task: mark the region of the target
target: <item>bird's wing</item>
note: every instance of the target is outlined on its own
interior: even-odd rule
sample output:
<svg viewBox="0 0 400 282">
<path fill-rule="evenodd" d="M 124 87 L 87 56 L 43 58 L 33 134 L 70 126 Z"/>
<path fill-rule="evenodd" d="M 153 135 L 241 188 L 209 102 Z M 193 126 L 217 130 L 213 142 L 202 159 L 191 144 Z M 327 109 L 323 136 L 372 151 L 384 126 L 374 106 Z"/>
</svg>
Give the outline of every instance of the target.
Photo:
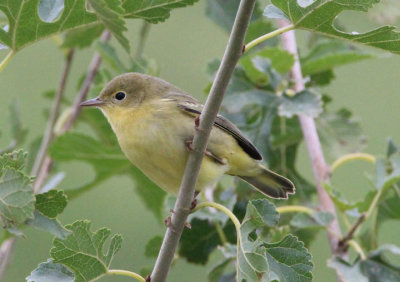
<svg viewBox="0 0 400 282">
<path fill-rule="evenodd" d="M 215 120 L 214 125 L 228 133 L 235 138 L 241 148 L 251 157 L 256 160 L 261 160 L 262 156 L 257 149 L 240 131 L 235 125 L 221 115 L 217 115 Z M 178 108 L 187 114 L 196 117 L 201 114 L 204 107 L 203 105 L 199 103 L 196 99 L 188 95 L 179 93 L 170 93 L 162 97 L 165 99 L 172 100 L 177 103 Z"/>
</svg>

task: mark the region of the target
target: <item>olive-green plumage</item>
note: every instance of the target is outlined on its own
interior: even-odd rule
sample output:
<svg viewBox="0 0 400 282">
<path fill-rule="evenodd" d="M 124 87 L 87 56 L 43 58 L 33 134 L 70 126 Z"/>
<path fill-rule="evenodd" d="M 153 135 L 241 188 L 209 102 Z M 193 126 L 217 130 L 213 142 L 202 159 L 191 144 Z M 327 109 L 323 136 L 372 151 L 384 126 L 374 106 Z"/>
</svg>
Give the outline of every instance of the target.
<svg viewBox="0 0 400 282">
<path fill-rule="evenodd" d="M 148 177 L 163 189 L 170 193 L 177 194 L 182 178 L 191 142 L 195 129 L 195 119 L 202 111 L 203 105 L 180 89 L 161 79 L 147 75 L 136 73 L 128 73 L 116 77 L 108 83 L 97 98 L 84 102 L 81 106 L 96 106 L 100 108 L 108 120 L 118 139 L 120 145 L 127 158 Z M 211 133 L 197 183 L 196 190 L 201 190 L 216 183 L 223 174 L 235 175 L 243 179 L 268 196 L 275 198 L 287 198 L 289 194 L 294 193 L 294 186 L 291 181 L 263 167 L 259 161 L 263 158 L 251 142 L 242 135 L 238 128 L 226 119 L 218 115 Z"/>
</svg>

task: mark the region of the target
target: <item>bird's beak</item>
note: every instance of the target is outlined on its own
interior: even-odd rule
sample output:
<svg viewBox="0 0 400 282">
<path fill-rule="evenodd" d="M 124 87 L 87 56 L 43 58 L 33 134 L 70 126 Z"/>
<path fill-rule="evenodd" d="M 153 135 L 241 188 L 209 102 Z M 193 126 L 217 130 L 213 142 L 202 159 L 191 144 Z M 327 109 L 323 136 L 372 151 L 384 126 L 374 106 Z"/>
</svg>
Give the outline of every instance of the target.
<svg viewBox="0 0 400 282">
<path fill-rule="evenodd" d="M 81 103 L 80 106 L 97 107 L 104 105 L 105 103 L 104 101 L 98 98 L 94 98 L 89 100 L 88 100 Z"/>
</svg>

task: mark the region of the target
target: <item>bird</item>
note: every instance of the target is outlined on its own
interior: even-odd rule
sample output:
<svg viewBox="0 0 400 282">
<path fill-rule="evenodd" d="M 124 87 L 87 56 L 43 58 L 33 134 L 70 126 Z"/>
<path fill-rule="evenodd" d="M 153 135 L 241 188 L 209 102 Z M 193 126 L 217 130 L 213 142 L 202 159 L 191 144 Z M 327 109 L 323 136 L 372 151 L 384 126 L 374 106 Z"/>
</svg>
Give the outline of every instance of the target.
<svg viewBox="0 0 400 282">
<path fill-rule="evenodd" d="M 96 107 L 100 109 L 108 121 L 117 137 L 120 146 L 126 157 L 152 181 L 167 192 L 176 195 L 179 189 L 196 129 L 196 125 L 204 106 L 197 100 L 181 89 L 162 79 L 144 74 L 131 72 L 119 75 L 108 82 L 97 97 L 83 102 L 79 105 L 86 107 Z M 217 115 L 212 128 L 196 185 L 196 191 L 203 192 L 205 188 L 214 186 L 224 174 L 236 176 L 247 182 L 269 198 L 287 199 L 289 194 L 295 194 L 294 184 L 288 179 L 266 168 L 262 163 L 262 156 L 255 146 L 245 137 L 235 125 L 221 115 Z"/>
</svg>

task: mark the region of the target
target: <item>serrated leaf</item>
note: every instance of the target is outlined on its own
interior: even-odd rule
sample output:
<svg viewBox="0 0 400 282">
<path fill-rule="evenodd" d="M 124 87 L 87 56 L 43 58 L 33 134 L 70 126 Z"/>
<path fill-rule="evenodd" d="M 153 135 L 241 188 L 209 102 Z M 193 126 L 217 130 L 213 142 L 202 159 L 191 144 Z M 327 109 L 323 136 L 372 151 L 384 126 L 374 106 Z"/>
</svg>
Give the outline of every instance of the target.
<svg viewBox="0 0 400 282">
<path fill-rule="evenodd" d="M 125 50 L 129 53 L 129 42 L 127 38 L 123 34 L 123 32 L 127 31 L 126 25 L 122 15 L 124 12 L 123 7 L 122 9 L 120 0 L 89 0 L 89 2 L 95 13 L 96 13 L 100 20 L 105 26 L 113 35 L 118 41 Z"/>
<path fill-rule="evenodd" d="M 351 0 L 315 0 L 312 4 L 305 7 L 301 7 L 296 0 L 270 0 L 273 6 L 268 5 L 263 14 L 268 17 L 276 17 L 279 10 L 296 28 L 317 32 L 327 36 L 344 39 L 361 44 L 374 47 L 398 54 L 400 54 L 400 33 L 394 31 L 396 27 L 388 26 L 384 26 L 365 33 L 360 33 L 356 32 L 348 33 L 339 30 L 334 26 L 334 22 L 338 15 L 344 11 L 361 11 L 365 12 L 374 4 L 378 3 L 380 0 L 361 0 L 357 1 Z"/>
<path fill-rule="evenodd" d="M 141 18 L 151 23 L 157 23 L 165 21 L 170 16 L 170 12 L 172 9 L 179 8 L 193 4 L 199 0 L 147 0 L 137 1 L 121 0 L 122 6 L 125 11 L 124 17 L 129 18 Z"/>
<path fill-rule="evenodd" d="M 351 112 L 345 109 L 341 109 L 334 113 L 325 112 L 319 116 L 316 120 L 319 135 L 322 143 L 326 149 L 326 150 L 332 157 L 336 158 L 346 154 L 358 152 L 364 148 L 366 144 L 366 138 L 361 128 L 360 122 L 353 118 Z"/>
<path fill-rule="evenodd" d="M 14 226 L 22 223 L 26 220 L 33 217 L 35 199 L 32 186 L 30 184 L 30 179 L 21 172 L 13 168 L 7 167 L 2 170 L 2 174 L 0 178 L 0 216 L 6 227 Z"/>
<path fill-rule="evenodd" d="M 280 281 L 312 281 L 312 275 L 311 271 L 313 267 L 311 260 L 311 255 L 305 247 L 303 243 L 297 240 L 297 238 L 289 234 L 278 243 L 264 243 L 264 245 L 270 269 Z"/>
<path fill-rule="evenodd" d="M 22 150 L 18 150 L 13 152 L 0 155 L 0 175 L 2 174 L 2 170 L 7 167 L 12 168 L 16 170 L 21 170 L 24 168 L 27 157 L 27 153 Z"/>
<path fill-rule="evenodd" d="M 279 221 L 280 216 L 278 212 L 276 211 L 275 207 L 272 203 L 265 199 L 258 199 L 249 201 L 246 211 L 245 217 L 244 217 L 242 225 L 245 223 L 251 223 L 253 229 L 256 227 L 260 227 L 265 225 L 269 227 L 275 227 Z"/>
<path fill-rule="evenodd" d="M 145 256 L 150 257 L 157 257 L 162 245 L 163 237 L 159 235 L 150 239 L 147 243 L 145 247 Z"/>
<path fill-rule="evenodd" d="M 67 268 L 61 264 L 53 263 L 53 259 L 48 259 L 47 262 L 40 263 L 37 268 L 33 271 L 31 273 L 26 279 L 27 282 L 55 282 L 53 281 L 62 282 L 74 282 L 74 274 Z"/>
<path fill-rule="evenodd" d="M 36 201 L 35 205 L 36 209 L 44 215 L 50 218 L 55 218 L 58 214 L 62 213 L 67 204 L 67 200 L 66 196 L 62 190 L 52 190 L 45 193 L 39 194 L 36 195 Z"/>
<path fill-rule="evenodd" d="M 291 219 L 290 224 L 292 226 L 296 228 L 302 229 L 305 228 L 322 228 L 326 226 L 334 219 L 332 214 L 328 212 L 316 212 L 310 215 L 305 213 L 301 213 L 297 214 Z"/>
<path fill-rule="evenodd" d="M 54 34 L 61 32 L 84 25 L 92 24 L 98 21 L 96 15 L 87 11 L 85 5 L 85 0 L 64 0 L 64 10 L 60 17 L 55 22 L 49 23 L 42 21 L 39 16 L 38 11 L 39 0 L 25 1 L 27 0 L 15 0 L 11 1 L 5 0 L 0 0 L 0 9 L 7 17 L 9 24 L 9 30 L 7 31 L 0 29 L 0 42 L 15 51 L 19 50 L 29 44 Z"/>
<path fill-rule="evenodd" d="M 63 42 L 61 46 L 65 48 L 83 48 L 88 47 L 100 36 L 104 29 L 104 24 L 99 23 L 91 25 L 84 26 L 74 29 L 67 31 L 64 38 Z"/>
<path fill-rule="evenodd" d="M 210 254 L 221 242 L 218 234 L 214 226 L 207 220 L 202 220 L 197 218 L 193 218 L 190 223 L 191 223 L 191 229 L 185 229 L 181 237 L 178 254 L 183 257 L 189 262 L 203 264 L 207 263 Z M 196 242 L 195 244 L 192 242 Z"/>
<path fill-rule="evenodd" d="M 112 236 L 109 247 L 106 253 L 103 252 L 104 245 L 111 233 L 109 229 L 105 228 L 101 228 L 95 232 L 90 232 L 90 222 L 86 221 L 78 221 L 70 225 L 66 225 L 66 229 L 72 232 L 65 240 L 56 238 L 53 242 L 53 246 L 50 253 L 55 263 L 59 263 L 65 265 L 73 271 L 75 276 L 75 282 L 87 281 L 91 281 L 105 274 L 114 256 L 120 249 L 122 241 L 121 235 L 117 234 Z"/>
<path fill-rule="evenodd" d="M 331 69 L 343 65 L 375 57 L 374 55 L 358 49 L 350 45 L 341 42 L 335 41 L 326 41 L 319 44 L 312 49 L 307 56 L 300 59 L 301 63 L 302 71 L 303 75 L 312 75 L 330 70 Z"/>
<path fill-rule="evenodd" d="M 35 211 L 34 214 L 34 218 L 32 219 L 27 219 L 26 224 L 41 230 L 48 232 L 56 237 L 62 239 L 64 239 L 71 233 L 63 227 L 57 219 L 52 219 L 44 215 L 37 211 Z"/>
<path fill-rule="evenodd" d="M 297 93 L 292 97 L 285 94 L 281 97 L 281 102 L 278 108 L 279 115 L 284 116 L 290 118 L 296 115 L 307 115 L 314 118 L 318 117 L 322 113 L 323 109 L 322 108 L 322 104 L 321 95 L 318 94 L 308 89 L 302 91 Z"/>
</svg>

